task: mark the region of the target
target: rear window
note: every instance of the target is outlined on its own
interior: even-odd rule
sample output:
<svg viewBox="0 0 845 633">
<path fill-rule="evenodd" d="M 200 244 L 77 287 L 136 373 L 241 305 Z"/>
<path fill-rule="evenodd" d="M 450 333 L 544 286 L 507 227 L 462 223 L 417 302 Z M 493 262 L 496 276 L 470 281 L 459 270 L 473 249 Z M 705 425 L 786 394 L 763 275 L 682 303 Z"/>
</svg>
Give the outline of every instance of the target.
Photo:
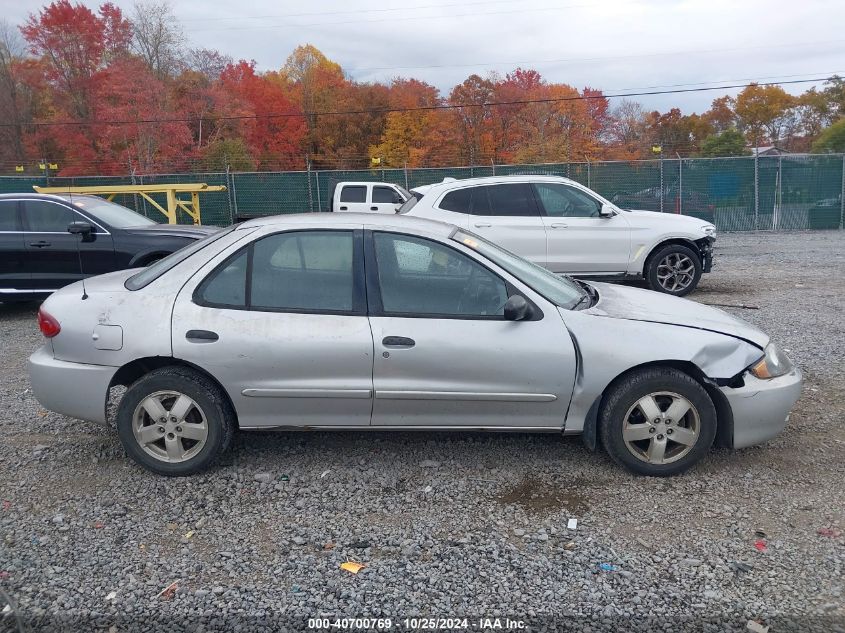
<svg viewBox="0 0 845 633">
<path fill-rule="evenodd" d="M 441 209 L 465 214 L 470 213 L 472 198 L 472 188 L 467 187 L 450 192 L 445 195 L 439 206 Z"/>
<path fill-rule="evenodd" d="M 222 230 L 189 245 L 152 264 L 140 272 L 127 279 L 124 285 L 130 291 L 141 289 L 154 281 L 167 272 L 199 251 L 235 230 L 237 224 Z"/>
<path fill-rule="evenodd" d="M 366 186 L 344 186 L 341 191 L 340 202 L 358 203 L 362 203 L 366 202 Z"/>
</svg>

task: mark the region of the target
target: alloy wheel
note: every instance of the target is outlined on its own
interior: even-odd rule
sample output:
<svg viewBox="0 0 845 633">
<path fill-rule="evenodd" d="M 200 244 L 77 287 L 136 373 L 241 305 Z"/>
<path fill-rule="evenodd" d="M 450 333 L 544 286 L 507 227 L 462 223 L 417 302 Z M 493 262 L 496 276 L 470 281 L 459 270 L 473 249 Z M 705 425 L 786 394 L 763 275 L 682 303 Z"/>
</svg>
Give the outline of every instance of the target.
<svg viewBox="0 0 845 633">
<path fill-rule="evenodd" d="M 669 292 L 678 292 L 686 289 L 691 285 L 695 277 L 695 265 L 690 257 L 682 253 L 675 252 L 667 254 L 658 264 L 656 274 L 658 282 L 663 289 Z"/>
<path fill-rule="evenodd" d="M 693 404 L 685 397 L 673 392 L 663 391 L 649 394 L 641 398 L 630 407 L 625 416 L 622 431 L 623 440 L 629 452 L 639 460 L 652 464 L 670 464 L 681 459 L 691 451 L 698 441 L 701 430 L 700 416 Z"/>
<path fill-rule="evenodd" d="M 135 409 L 132 420 L 132 430 L 135 438 L 141 448 L 147 453 L 158 460 L 170 463 L 184 462 L 197 455 L 205 445 L 208 438 L 208 425 L 206 417 L 199 405 L 190 397 L 182 393 L 174 391 L 159 391 L 149 395 L 140 402 Z"/>
</svg>

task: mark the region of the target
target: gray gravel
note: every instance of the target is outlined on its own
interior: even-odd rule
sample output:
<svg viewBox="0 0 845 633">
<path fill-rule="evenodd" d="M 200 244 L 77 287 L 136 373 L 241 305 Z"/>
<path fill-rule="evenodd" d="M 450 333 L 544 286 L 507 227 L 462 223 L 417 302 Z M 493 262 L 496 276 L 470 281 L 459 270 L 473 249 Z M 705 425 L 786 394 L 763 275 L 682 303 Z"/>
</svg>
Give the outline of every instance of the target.
<svg viewBox="0 0 845 633">
<path fill-rule="evenodd" d="M 0 339 L 4 356 L 0 384 L 0 586 L 14 599 L 31 630 L 304 630 L 307 617 L 387 616 L 395 629 L 405 629 L 405 616 L 524 618 L 529 629 L 742 631 L 752 618 L 779 631 L 844 631 L 845 416 L 845 232 L 732 234 L 719 236 L 715 270 L 691 298 L 706 303 L 752 305 L 760 309 L 726 308 L 769 331 L 804 369 L 807 384 L 786 431 L 768 444 L 738 452 L 716 451 L 690 474 L 668 480 L 637 478 L 614 466 L 605 455 L 589 453 L 578 439 L 552 436 L 408 433 L 315 433 L 240 434 L 223 466 L 198 477 L 171 480 L 147 473 L 126 459 L 115 435 L 104 428 L 44 411 L 30 393 L 24 359 L 41 343 L 32 306 L 0 306 Z M 347 559 L 368 565 L 356 576 L 338 568 Z M 0 614 L 0 632 L 13 624 Z M 579 520 L 575 531 L 566 528 L 570 517 Z M 754 548 L 757 539 L 765 540 L 765 552 Z"/>
</svg>

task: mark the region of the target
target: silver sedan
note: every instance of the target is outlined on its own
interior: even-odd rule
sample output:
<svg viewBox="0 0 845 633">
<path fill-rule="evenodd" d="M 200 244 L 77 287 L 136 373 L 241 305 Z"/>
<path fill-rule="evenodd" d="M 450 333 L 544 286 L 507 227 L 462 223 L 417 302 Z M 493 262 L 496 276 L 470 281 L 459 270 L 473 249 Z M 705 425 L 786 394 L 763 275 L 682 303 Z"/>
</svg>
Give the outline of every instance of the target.
<svg viewBox="0 0 845 633">
<path fill-rule="evenodd" d="M 34 393 L 45 408 L 77 418 L 105 423 L 108 392 L 117 385 L 127 386 L 116 415 L 117 432 L 128 454 L 144 467 L 165 475 L 186 475 L 208 467 L 229 445 L 235 430 L 279 428 L 409 430 L 482 430 L 582 434 L 590 449 L 602 445 L 616 462 L 637 473 L 662 476 L 684 472 L 705 456 L 713 444 L 739 448 L 767 440 L 782 431 L 801 389 L 801 373 L 762 331 L 720 310 L 646 290 L 576 281 L 553 274 L 469 232 L 438 222 L 399 216 L 312 214 L 258 219 L 218 232 L 148 267 L 94 277 L 56 291 L 41 307 L 38 321 L 47 341 L 28 361 Z"/>
</svg>

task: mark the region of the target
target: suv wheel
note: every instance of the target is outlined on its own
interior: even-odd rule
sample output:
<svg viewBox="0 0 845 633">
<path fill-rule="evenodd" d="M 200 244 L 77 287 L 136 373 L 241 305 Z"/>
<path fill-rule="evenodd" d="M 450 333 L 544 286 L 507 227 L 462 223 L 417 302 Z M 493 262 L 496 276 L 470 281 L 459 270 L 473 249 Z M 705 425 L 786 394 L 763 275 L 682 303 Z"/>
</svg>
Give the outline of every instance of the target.
<svg viewBox="0 0 845 633">
<path fill-rule="evenodd" d="M 702 272 L 702 266 L 700 256 L 691 248 L 677 244 L 669 244 L 659 249 L 649 258 L 645 274 L 649 287 L 653 290 L 676 296 L 683 296 L 689 293 L 698 285 Z"/>
<path fill-rule="evenodd" d="M 185 368 L 172 367 L 156 370 L 139 379 L 127 390 L 118 407 L 116 423 L 119 437 L 127 453 L 137 462 L 147 469 L 162 475 L 177 476 L 192 474 L 208 468 L 229 445 L 235 428 L 235 416 L 228 401 L 217 386 L 203 375 Z"/>
<path fill-rule="evenodd" d="M 610 388 L 602 402 L 599 419 L 603 446 L 614 460 L 634 473 L 652 476 L 667 476 L 681 473 L 689 469 L 706 455 L 713 443 L 717 428 L 717 418 L 714 405 L 704 388 L 689 375 L 670 367 L 653 367 L 634 372 Z"/>
</svg>

